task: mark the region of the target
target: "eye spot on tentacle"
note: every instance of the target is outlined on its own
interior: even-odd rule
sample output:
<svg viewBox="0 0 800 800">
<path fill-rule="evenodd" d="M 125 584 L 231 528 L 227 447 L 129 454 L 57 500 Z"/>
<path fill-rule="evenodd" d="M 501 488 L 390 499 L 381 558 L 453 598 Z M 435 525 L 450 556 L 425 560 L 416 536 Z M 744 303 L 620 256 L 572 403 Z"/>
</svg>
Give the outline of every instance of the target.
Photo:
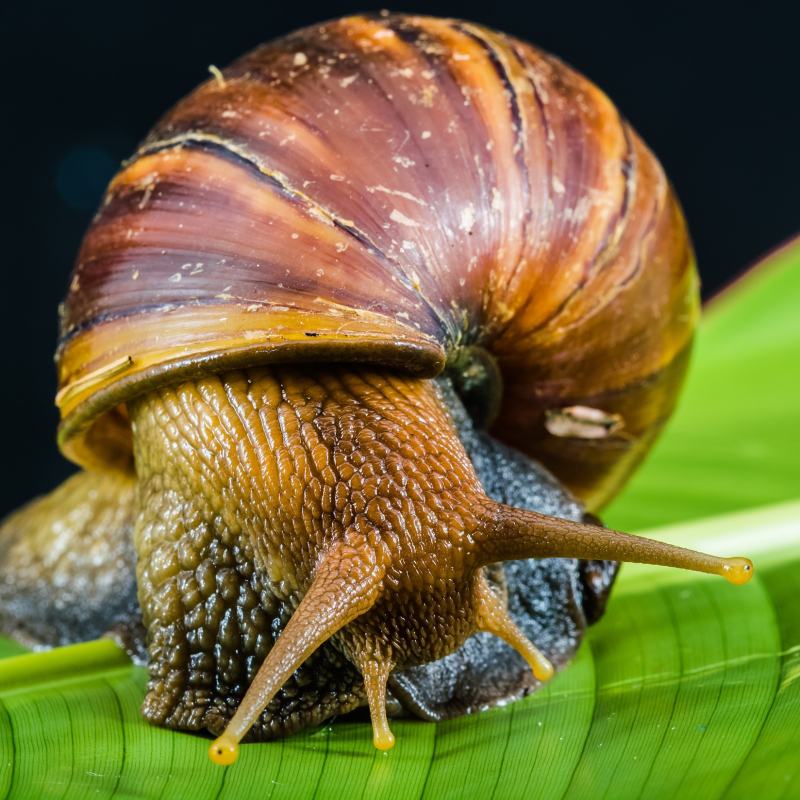
<svg viewBox="0 0 800 800">
<path fill-rule="evenodd" d="M 223 735 L 213 742 L 209 749 L 209 758 L 216 764 L 222 766 L 227 766 L 233 764 L 238 758 L 238 745 L 235 740 Z"/>
<path fill-rule="evenodd" d="M 751 578 L 753 574 L 753 564 L 749 559 L 738 557 L 726 559 L 722 571 L 722 575 L 731 583 L 735 585 L 742 585 L 748 582 Z"/>
</svg>

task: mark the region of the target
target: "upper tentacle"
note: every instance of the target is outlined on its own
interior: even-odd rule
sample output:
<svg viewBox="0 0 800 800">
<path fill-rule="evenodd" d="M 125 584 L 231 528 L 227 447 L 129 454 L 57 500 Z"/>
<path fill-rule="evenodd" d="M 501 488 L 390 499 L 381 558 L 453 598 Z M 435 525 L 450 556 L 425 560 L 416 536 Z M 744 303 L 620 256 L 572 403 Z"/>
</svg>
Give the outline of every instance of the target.
<svg viewBox="0 0 800 800">
<path fill-rule="evenodd" d="M 475 550 L 481 563 L 532 558 L 557 557 L 612 560 L 661 565 L 720 575 L 736 585 L 746 583 L 753 574 L 753 563 L 744 558 L 720 558 L 637 536 L 582 523 L 553 517 L 488 501 L 475 509 L 479 521 L 475 539 Z"/>
</svg>

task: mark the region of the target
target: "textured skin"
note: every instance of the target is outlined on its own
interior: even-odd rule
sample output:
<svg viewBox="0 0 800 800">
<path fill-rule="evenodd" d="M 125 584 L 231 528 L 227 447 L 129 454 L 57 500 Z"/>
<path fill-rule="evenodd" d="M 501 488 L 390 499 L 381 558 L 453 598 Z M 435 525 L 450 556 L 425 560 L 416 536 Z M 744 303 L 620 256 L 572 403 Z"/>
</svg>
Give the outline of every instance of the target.
<svg viewBox="0 0 800 800">
<path fill-rule="evenodd" d="M 350 664 L 374 659 L 398 669 L 396 686 L 414 710 L 427 717 L 432 703 L 441 717 L 470 709 L 462 693 L 436 699 L 419 693 L 413 674 L 404 680 L 401 670 L 441 659 L 457 650 L 478 628 L 481 556 L 470 547 L 478 522 L 476 511 L 487 499 L 445 405 L 445 396 L 435 383 L 363 370 L 285 367 L 263 368 L 208 378 L 152 393 L 131 406 L 139 483 L 136 537 L 140 599 L 150 636 L 151 680 L 143 709 L 147 719 L 173 727 L 221 731 L 293 609 L 304 599 L 303 613 L 292 617 L 297 652 L 275 655 L 278 676 L 313 642 L 319 643 L 344 624 L 305 666 L 317 681 L 297 699 L 297 673 L 268 706 L 251 734 L 254 739 L 280 735 L 364 703 L 364 688 Z M 562 667 L 580 640 L 585 624 L 580 609 L 579 571 L 565 582 L 575 593 L 569 605 L 546 603 L 574 621 L 555 662 Z M 499 687 L 490 687 L 476 703 L 483 706 L 532 687 L 515 661 Z M 509 458 L 477 444 L 479 435 L 462 415 L 458 426 L 474 451 L 483 453 L 486 474 Z M 349 565 L 361 561 L 371 565 L 355 582 Z M 498 651 L 490 646 L 475 660 L 485 668 Z M 323 566 L 330 578 L 307 594 Z M 279 624 L 265 631 L 265 620 L 285 612 Z M 319 622 L 318 632 L 302 633 L 307 620 Z M 546 488 L 554 504 L 555 485 Z"/>
<path fill-rule="evenodd" d="M 697 278 L 683 215 L 659 163 L 600 89 L 556 58 L 516 39 L 468 22 L 402 15 L 350 16 L 308 28 L 254 50 L 199 87 L 160 120 L 136 154 L 113 180 L 78 256 L 63 315 L 58 359 L 62 449 L 69 458 L 92 468 L 128 467 L 131 451 L 129 423 L 119 405 L 158 386 L 263 363 L 366 362 L 428 377 L 459 364 L 470 347 L 482 348 L 505 384 L 494 434 L 546 466 L 594 510 L 614 496 L 652 443 L 675 403 L 698 310 Z M 544 427 L 545 411 L 586 405 L 623 418 L 620 429 L 600 439 L 555 436 Z"/>
<path fill-rule="evenodd" d="M 400 668 L 434 660 L 456 649 L 475 629 L 474 559 L 462 545 L 472 518 L 470 506 L 482 489 L 432 384 L 374 373 L 302 371 L 292 368 L 262 368 L 188 383 L 143 397 L 132 409 L 139 486 L 136 536 L 140 601 L 150 635 L 151 681 L 143 713 L 152 721 L 183 728 L 219 728 L 272 644 L 272 637 L 261 634 L 251 618 L 277 602 L 295 607 L 308 589 L 321 553 L 351 530 L 366 539 L 386 569 L 386 593 L 372 608 L 333 639 L 349 657 L 362 646 L 377 648 Z M 290 712 L 277 707 L 269 719 L 262 717 L 262 734 L 288 732 L 293 724 Z M 353 697 L 353 706 L 362 701 L 363 690 Z M 250 603 L 238 601 L 242 593 L 251 595 Z"/>
</svg>

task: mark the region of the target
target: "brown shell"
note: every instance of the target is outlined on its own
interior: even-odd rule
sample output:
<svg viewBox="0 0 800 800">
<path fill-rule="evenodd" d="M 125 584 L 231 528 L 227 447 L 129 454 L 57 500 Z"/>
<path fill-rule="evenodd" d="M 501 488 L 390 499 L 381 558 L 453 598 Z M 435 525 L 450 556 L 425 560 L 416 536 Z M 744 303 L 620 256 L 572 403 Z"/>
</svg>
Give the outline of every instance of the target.
<svg viewBox="0 0 800 800">
<path fill-rule="evenodd" d="M 190 376 L 272 361 L 369 361 L 432 377 L 474 345 L 489 351 L 499 365 L 505 387 L 494 433 L 544 463 L 595 509 L 609 500 L 647 450 L 672 408 L 682 378 L 698 305 L 693 255 L 681 211 L 658 162 L 601 91 L 559 60 L 521 41 L 470 23 L 425 17 L 376 15 L 346 18 L 306 29 L 258 48 L 200 86 L 164 117 L 113 182 L 84 240 L 64 307 L 58 361 L 61 448 L 69 458 L 89 468 L 123 468 L 130 463 L 130 434 L 124 402 L 149 388 Z M 546 410 L 585 405 L 622 419 L 601 438 L 556 437 L 544 425 Z"/>
</svg>

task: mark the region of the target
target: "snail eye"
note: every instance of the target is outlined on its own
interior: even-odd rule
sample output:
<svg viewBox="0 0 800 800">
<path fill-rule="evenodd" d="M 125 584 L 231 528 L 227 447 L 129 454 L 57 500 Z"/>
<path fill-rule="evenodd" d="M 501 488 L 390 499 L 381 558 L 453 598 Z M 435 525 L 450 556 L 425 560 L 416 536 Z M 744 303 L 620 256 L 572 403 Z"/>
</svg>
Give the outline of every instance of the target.
<svg viewBox="0 0 800 800">
<path fill-rule="evenodd" d="M 231 737 L 224 734 L 214 741 L 209 748 L 209 758 L 216 764 L 222 766 L 227 766 L 232 764 L 238 759 L 239 751 L 238 743 Z"/>
</svg>

